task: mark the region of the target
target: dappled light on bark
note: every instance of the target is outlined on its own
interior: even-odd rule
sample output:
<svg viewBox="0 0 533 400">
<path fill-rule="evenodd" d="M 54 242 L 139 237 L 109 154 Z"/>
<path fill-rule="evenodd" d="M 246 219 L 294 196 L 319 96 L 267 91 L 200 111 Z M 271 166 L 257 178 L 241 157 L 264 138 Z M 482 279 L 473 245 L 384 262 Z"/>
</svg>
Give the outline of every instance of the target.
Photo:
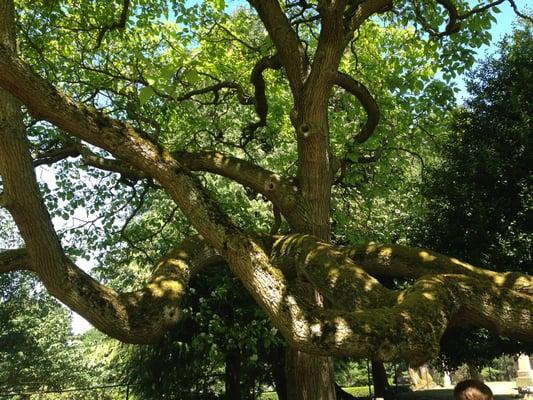
<svg viewBox="0 0 533 400">
<path fill-rule="evenodd" d="M 176 50 L 163 39 L 152 48 L 124 42 L 133 32 L 127 16 L 144 10 L 124 7 L 119 22 L 78 34 L 89 37 L 88 57 L 77 49 L 67 56 L 57 49 L 61 63 L 78 56 L 92 65 L 81 68 L 97 75 L 100 59 L 107 61 L 111 49 L 128 59 L 123 66 L 133 77 L 101 71 L 107 80 L 120 82 L 109 90 L 93 89 L 81 95 L 75 91 L 88 85 L 81 81 L 70 84 L 69 69 L 63 74 L 51 69 L 50 81 L 34 71 L 48 72 L 29 55 L 16 55 L 14 3 L 10 0 L 0 3 L 0 205 L 12 215 L 26 247 L 0 252 L 0 273 L 26 268 L 38 275 L 49 292 L 110 336 L 132 343 L 156 342 L 180 319 L 182 300 L 188 295 L 191 276 L 210 263 L 226 263 L 288 342 L 287 372 L 294 384 L 288 386 L 290 400 L 335 399 L 331 356 L 349 356 L 380 361 L 406 359 L 417 366 L 437 354 L 439 342 L 447 327 L 473 325 L 524 341 L 533 341 L 533 277 L 515 272 L 499 273 L 424 249 L 392 244 L 332 245 L 332 208 L 334 188 L 358 188 L 345 178 L 355 163 L 377 162 L 385 147 L 360 158 L 354 146 L 374 141 L 383 110 L 378 103 L 381 95 L 400 96 L 396 85 L 389 93 L 370 83 L 359 70 L 356 47 L 360 32 L 370 18 L 410 18 L 433 37 L 445 37 L 458 31 L 461 23 L 476 15 L 479 27 L 491 17 L 484 14 L 499 2 L 460 11 L 451 1 L 436 1 L 444 8 L 428 19 L 426 8 L 407 2 L 404 10 L 389 0 L 297 2 L 283 5 L 274 0 L 249 0 L 252 11 L 242 11 L 263 35 L 253 46 L 238 38 L 249 52 L 246 73 L 249 85 L 226 78 L 217 57 L 203 70 L 196 70 L 205 35 L 209 44 L 211 32 L 191 32 L 173 65 L 166 65 L 167 88 L 158 87 L 160 77 L 143 76 L 156 65 L 129 71 L 129 64 L 161 54 L 168 58 Z M 198 232 L 198 236 L 165 244 L 175 249 L 160 260 L 148 281 L 135 292 L 119 292 L 97 281 L 74 263 L 56 230 L 35 174 L 35 167 L 58 162 L 75 157 L 81 165 L 120 175 L 119 183 L 125 186 L 141 181 L 165 194 L 190 229 L 181 229 L 180 235 Z M 209 173 L 243 186 L 245 196 L 270 202 L 275 221 L 271 231 L 287 233 L 273 237 L 252 221 L 246 226 L 242 214 L 253 220 L 253 211 L 224 202 L 204 179 Z M 33 153 L 31 135 L 24 122 L 24 115 L 53 128 L 59 139 Z M 413 99 L 433 83 L 428 77 L 415 75 L 417 85 L 404 99 Z M 257 142 L 264 146 L 264 159 L 279 158 L 277 166 L 255 159 L 248 152 Z M 383 278 L 400 278 L 411 283 L 405 290 L 392 290 L 383 284 Z M 341 111 L 353 110 L 356 123 L 334 121 L 336 101 Z M 188 136 L 191 125 L 207 132 L 210 142 L 192 146 L 198 132 Z M 438 68 L 445 52 L 427 45 L 434 58 L 431 68 Z M 330 132 L 333 121 L 346 128 L 360 126 L 355 132 Z M 121 105 L 97 108 L 107 93 Z M 156 110 L 172 120 L 148 123 Z M 355 102 L 345 108 L 335 88 Z M 206 5 L 211 21 L 223 16 Z M 448 20 L 443 31 L 432 25 L 436 20 Z M 357 61 L 348 68 L 348 48 Z M 420 44 L 425 35 L 415 38 L 409 29 L 409 39 Z M 276 96 L 282 98 L 273 111 L 269 105 Z M 449 65 L 467 65 L 452 57 Z M 405 80 L 401 67 L 394 78 Z M 50 30 L 66 31 L 56 23 Z M 230 45 L 224 55 L 229 57 L 234 50 Z M 414 105 L 409 118 L 419 111 Z M 197 108 L 209 110 L 195 115 Z"/>
</svg>

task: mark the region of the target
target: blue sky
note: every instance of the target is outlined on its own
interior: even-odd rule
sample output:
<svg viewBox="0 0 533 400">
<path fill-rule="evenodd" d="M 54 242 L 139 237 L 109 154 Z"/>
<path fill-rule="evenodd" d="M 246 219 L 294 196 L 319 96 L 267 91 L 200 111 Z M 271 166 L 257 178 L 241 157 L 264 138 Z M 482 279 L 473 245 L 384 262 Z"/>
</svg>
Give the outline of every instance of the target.
<svg viewBox="0 0 533 400">
<path fill-rule="evenodd" d="M 504 2 L 499 8 L 502 13 L 496 14 L 497 22 L 493 24 L 490 31 L 492 35 L 492 41 L 490 45 L 483 46 L 477 50 L 476 60 L 482 60 L 487 56 L 496 52 L 498 42 L 502 40 L 504 36 L 511 33 L 514 25 L 518 22 L 519 19 L 508 2 Z M 464 80 L 465 76 L 461 75 L 455 80 L 461 90 L 461 91 L 457 93 L 457 99 L 460 101 L 468 95 L 466 91 Z M 526 1 L 516 1 L 519 11 L 524 12 Z"/>
</svg>

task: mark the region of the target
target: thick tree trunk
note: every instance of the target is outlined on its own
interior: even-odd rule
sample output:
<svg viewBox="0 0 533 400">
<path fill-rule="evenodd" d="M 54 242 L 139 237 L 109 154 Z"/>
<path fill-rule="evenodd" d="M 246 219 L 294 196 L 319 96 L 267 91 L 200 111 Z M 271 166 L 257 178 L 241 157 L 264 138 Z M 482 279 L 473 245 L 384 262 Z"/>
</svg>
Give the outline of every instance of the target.
<svg viewBox="0 0 533 400">
<path fill-rule="evenodd" d="M 322 101 L 321 97 L 324 93 L 319 90 L 319 97 L 311 96 L 298 111 L 293 122 L 298 140 L 299 162 L 299 168 L 298 175 L 301 200 L 297 221 L 291 228 L 296 232 L 310 234 L 318 237 L 326 242 L 330 241 L 330 215 L 331 177 L 329 161 L 329 129 L 327 117 L 327 103 Z M 311 355 L 288 348 L 286 363 L 288 398 L 292 400 L 336 400 L 333 358 Z M 323 301 L 320 295 L 309 285 L 310 289 L 305 289 L 309 300 L 321 306 Z M 329 90 L 324 88 L 325 93 Z"/>
<path fill-rule="evenodd" d="M 288 347 L 286 368 L 287 378 L 287 397 L 291 400 L 335 400 L 334 371 L 333 373 L 332 359 L 329 357 L 322 357 L 311 355 L 289 348 Z"/>
<path fill-rule="evenodd" d="M 387 374 L 383 362 L 379 361 L 372 361 L 371 364 L 373 381 L 374 385 L 374 393 L 376 397 L 387 399 L 391 397 L 390 389 L 387 378 Z"/>
<path fill-rule="evenodd" d="M 226 400 L 241 400 L 240 386 L 241 366 L 241 358 L 240 353 L 238 349 L 231 349 L 227 351 L 225 362 L 225 396 Z"/>
</svg>

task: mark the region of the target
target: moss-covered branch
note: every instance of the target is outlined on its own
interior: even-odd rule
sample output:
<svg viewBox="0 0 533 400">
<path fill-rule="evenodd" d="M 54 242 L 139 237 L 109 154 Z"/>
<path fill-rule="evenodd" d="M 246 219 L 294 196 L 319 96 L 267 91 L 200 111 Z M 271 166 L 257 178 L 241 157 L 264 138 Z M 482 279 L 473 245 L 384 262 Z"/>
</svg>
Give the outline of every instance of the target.
<svg viewBox="0 0 533 400">
<path fill-rule="evenodd" d="M 418 278 L 430 274 L 461 274 L 481 279 L 488 280 L 497 287 L 503 287 L 519 291 L 533 293 L 533 276 L 512 272 L 501 273 L 477 267 L 460 260 L 425 249 L 400 245 L 384 244 L 369 244 L 344 247 L 341 251 L 358 265 L 371 275 L 406 278 Z"/>
<path fill-rule="evenodd" d="M 271 261 L 283 270 L 289 279 L 284 300 L 291 317 L 289 330 L 280 326 L 287 340 L 302 350 L 313 353 L 372 357 L 383 360 L 403 358 L 419 364 L 436 354 L 441 336 L 447 327 L 454 324 L 469 324 L 487 328 L 507 336 L 527 341 L 533 341 L 533 295 L 510 289 L 502 279 L 506 275 L 466 265 L 450 258 L 450 265 L 462 265 L 468 272 L 456 270 L 422 276 L 409 289 L 402 291 L 392 291 L 387 289 L 344 254 L 344 250 L 321 242 L 309 235 L 289 235 L 278 239 L 273 248 Z M 325 309 L 316 308 L 298 296 L 298 276 L 304 276 L 328 299 L 331 306 Z M 527 281 L 529 276 L 520 276 Z M 443 263 L 446 257 L 440 256 Z"/>
</svg>

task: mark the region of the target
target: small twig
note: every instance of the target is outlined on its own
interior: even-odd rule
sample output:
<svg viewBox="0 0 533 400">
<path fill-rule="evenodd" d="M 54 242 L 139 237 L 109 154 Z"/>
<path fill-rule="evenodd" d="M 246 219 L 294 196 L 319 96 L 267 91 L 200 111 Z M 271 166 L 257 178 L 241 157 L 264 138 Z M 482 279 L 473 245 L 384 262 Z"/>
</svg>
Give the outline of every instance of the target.
<svg viewBox="0 0 533 400">
<path fill-rule="evenodd" d="M 128 16 L 128 12 L 130 3 L 130 0 L 123 0 L 123 5 L 121 14 L 118 22 L 114 22 L 104 26 L 100 31 L 97 38 L 96 43 L 94 50 L 97 50 L 100 46 L 106 33 L 115 29 L 123 29 L 125 28 Z"/>
</svg>

